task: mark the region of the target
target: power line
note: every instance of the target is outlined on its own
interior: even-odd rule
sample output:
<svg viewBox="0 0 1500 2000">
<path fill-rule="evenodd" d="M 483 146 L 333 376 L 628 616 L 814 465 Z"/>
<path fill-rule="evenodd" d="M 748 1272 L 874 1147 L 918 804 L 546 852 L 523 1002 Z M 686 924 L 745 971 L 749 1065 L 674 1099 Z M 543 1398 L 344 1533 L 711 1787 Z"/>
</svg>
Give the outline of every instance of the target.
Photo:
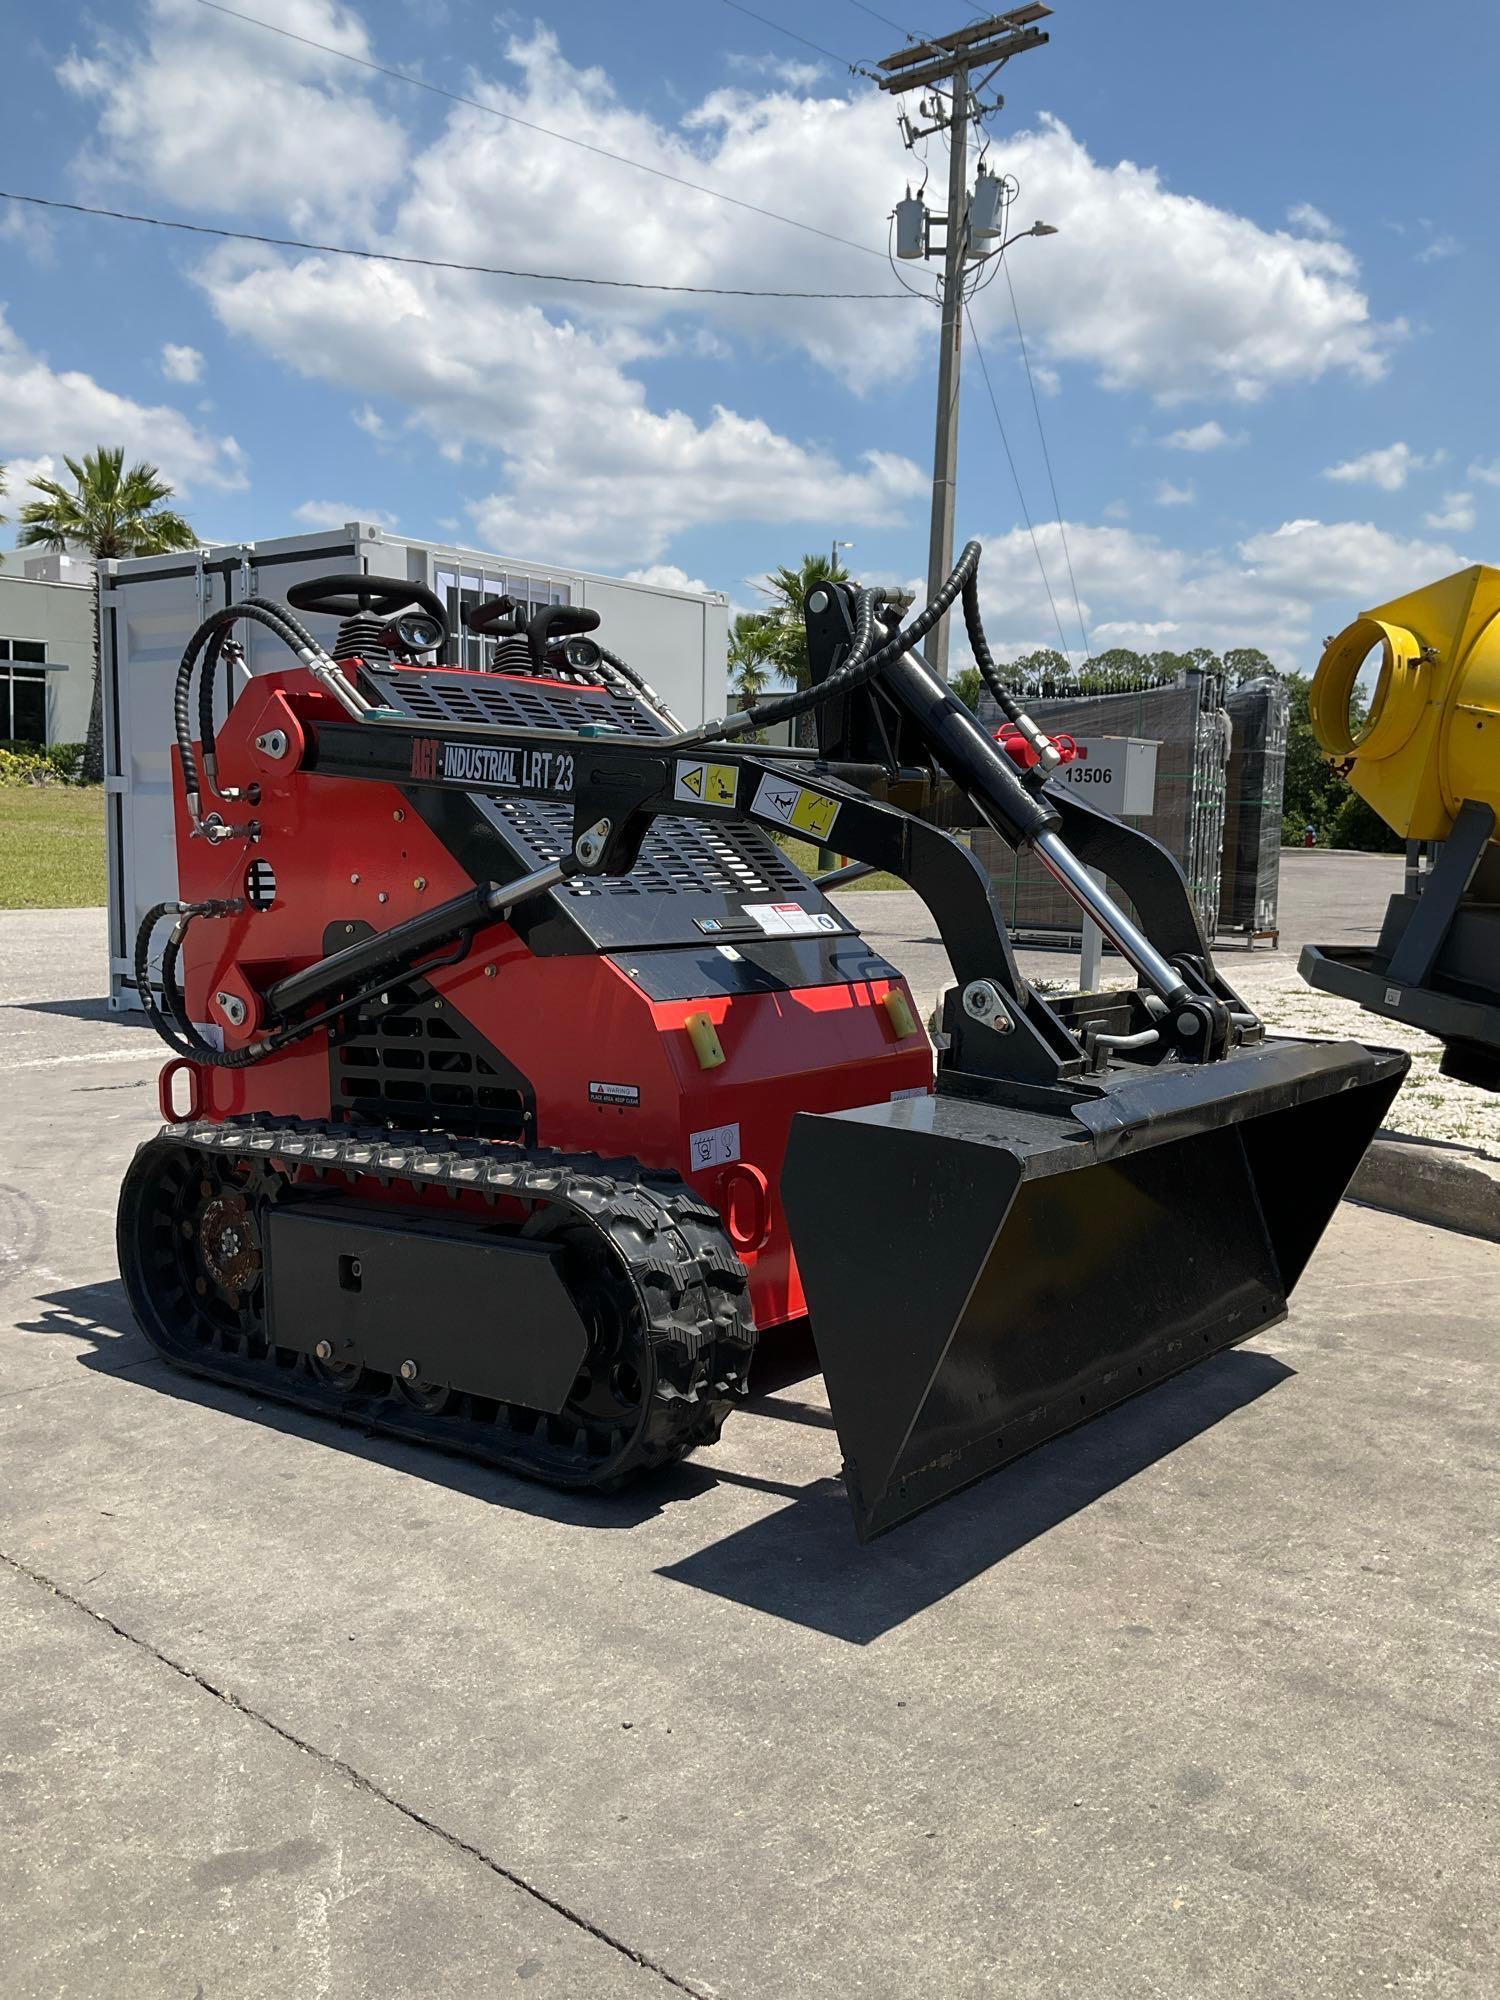
<svg viewBox="0 0 1500 2000">
<path fill-rule="evenodd" d="M 1007 258 L 1002 253 L 998 260 L 1003 265 L 1024 365 L 1056 518 L 1083 642 L 1085 659 L 1091 656 L 1092 652 L 1075 578 L 1042 419 Z"/>
<path fill-rule="evenodd" d="M 1 190 L 0 198 L 45 208 L 272 247 L 283 247 L 364 260 L 550 283 L 675 294 L 824 301 L 851 300 L 900 300 L 902 293 L 843 293 L 682 285 L 501 267 L 358 248 L 200 224 Z"/>
<path fill-rule="evenodd" d="M 906 37 L 908 41 L 924 49 L 930 48 L 935 55 L 940 49 L 914 30 L 867 4 L 865 0 L 847 0 L 849 4 Z"/>
<path fill-rule="evenodd" d="M 1057 630 L 1062 654 L 1067 657 L 1068 646 L 1040 551 L 1035 529 L 1030 516 L 991 380 L 986 359 L 969 306 L 966 301 L 963 309 L 1009 467 Z"/>
<path fill-rule="evenodd" d="M 794 40 L 847 70 L 850 74 L 869 76 L 870 72 L 840 56 L 786 25 L 760 13 L 738 0 L 721 0 L 723 4 L 759 23 Z"/>
<path fill-rule="evenodd" d="M 423 78 L 315 40 L 213 0 L 197 0 L 199 4 L 219 14 L 316 51 L 531 131 L 724 203 L 871 256 L 884 257 L 881 250 L 723 192 L 575 136 L 539 124 L 518 114 L 447 89 Z"/>
</svg>

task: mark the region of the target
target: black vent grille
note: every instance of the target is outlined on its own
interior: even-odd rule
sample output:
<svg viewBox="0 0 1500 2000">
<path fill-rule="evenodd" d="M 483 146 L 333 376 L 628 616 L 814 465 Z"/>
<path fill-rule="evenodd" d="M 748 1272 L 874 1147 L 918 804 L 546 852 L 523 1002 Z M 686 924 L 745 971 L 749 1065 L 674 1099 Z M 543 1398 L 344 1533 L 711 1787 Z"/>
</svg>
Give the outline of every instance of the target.
<svg viewBox="0 0 1500 2000">
<path fill-rule="evenodd" d="M 645 840 L 637 867 L 629 874 L 570 883 L 555 893 L 574 901 L 647 896 L 702 895 L 755 898 L 805 895 L 809 883 L 758 825 L 729 819 L 711 822 L 660 817 Z M 502 677 L 400 670 L 368 673 L 383 701 L 423 722 L 485 723 L 502 728 L 535 727 L 575 730 L 587 722 L 604 722 L 643 737 L 660 737 L 665 729 L 643 704 L 604 688 L 572 689 Z M 571 839 L 571 812 L 566 806 L 540 801 L 484 798 L 481 805 L 528 871 L 558 860 Z"/>
<path fill-rule="evenodd" d="M 558 893 L 576 899 L 598 896 L 656 896 L 691 893 L 749 897 L 795 895 L 806 890 L 806 880 L 756 826 L 728 821 L 710 826 L 696 821 L 658 818 L 644 843 L 637 866 L 629 875 L 569 882 Z M 572 821 L 568 808 L 544 802 L 498 799 L 486 802 L 530 868 L 557 861 L 568 843 Z"/>
<path fill-rule="evenodd" d="M 660 737 L 666 727 L 642 704 L 609 688 L 597 686 L 568 687 L 506 676 L 407 669 L 384 671 L 369 669 L 365 676 L 379 691 L 382 701 L 422 722 L 476 724 L 506 729 L 529 728 L 576 730 L 586 724 L 599 724 L 640 737 Z"/>
<path fill-rule="evenodd" d="M 361 1009 L 352 1032 L 330 1044 L 334 1114 L 360 1122 L 381 1120 L 416 1128 L 436 1127 L 458 1133 L 508 1138 L 525 1137 L 535 1105 L 528 1082 L 452 1008 L 435 1001 L 425 982 L 398 986 Z"/>
</svg>

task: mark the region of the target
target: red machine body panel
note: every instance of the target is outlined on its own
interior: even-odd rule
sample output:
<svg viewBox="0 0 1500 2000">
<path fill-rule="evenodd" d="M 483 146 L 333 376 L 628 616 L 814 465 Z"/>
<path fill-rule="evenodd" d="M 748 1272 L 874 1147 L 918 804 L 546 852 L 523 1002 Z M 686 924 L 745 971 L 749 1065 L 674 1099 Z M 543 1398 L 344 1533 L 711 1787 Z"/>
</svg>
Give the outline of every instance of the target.
<svg viewBox="0 0 1500 2000">
<path fill-rule="evenodd" d="M 763 1328 L 801 1315 L 806 1308 L 778 1186 L 793 1114 L 844 1110 L 932 1089 L 932 1048 L 921 1030 L 906 983 L 895 977 L 668 1000 L 653 999 L 630 972 L 641 951 L 534 953 L 506 923 L 479 931 L 464 958 L 420 972 L 425 993 L 504 1056 L 534 1090 L 535 1114 L 524 1135 L 528 1144 L 635 1159 L 680 1173 L 719 1211 L 750 1274 L 754 1319 Z M 302 723 L 336 719 L 330 700 L 301 669 L 260 677 L 239 699 L 218 741 L 220 783 L 260 789 L 255 803 L 224 802 L 223 817 L 255 818 L 260 837 L 194 838 L 174 753 L 177 841 L 182 899 L 247 898 L 243 914 L 192 927 L 183 956 L 182 981 L 190 1017 L 219 1028 L 229 1048 L 254 1040 L 266 1025 L 261 996 L 276 982 L 370 930 L 384 931 L 472 888 L 472 879 L 399 788 L 385 783 L 330 777 L 300 768 Z M 194 1115 L 225 1121 L 253 1112 L 310 1119 L 360 1118 L 358 1075 L 341 1072 L 324 1029 L 244 1070 L 191 1066 Z M 724 1060 L 703 1068 L 688 1019 L 707 1015 Z M 214 996 L 230 992 L 250 1009 L 243 1027 L 228 1027 Z M 275 727 L 290 740 L 280 759 L 254 745 Z M 248 907 L 248 875 L 258 869 L 261 908 Z"/>
</svg>

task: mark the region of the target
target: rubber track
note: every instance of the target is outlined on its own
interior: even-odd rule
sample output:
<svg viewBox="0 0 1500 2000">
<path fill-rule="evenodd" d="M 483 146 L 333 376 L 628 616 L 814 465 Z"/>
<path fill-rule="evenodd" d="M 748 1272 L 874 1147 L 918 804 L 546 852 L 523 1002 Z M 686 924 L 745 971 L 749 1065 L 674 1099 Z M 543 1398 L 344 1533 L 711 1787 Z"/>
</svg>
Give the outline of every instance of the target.
<svg viewBox="0 0 1500 2000">
<path fill-rule="evenodd" d="M 146 1335 L 172 1365 L 285 1402 L 485 1460 L 530 1478 L 565 1487 L 612 1487 L 629 1475 L 664 1465 L 717 1438 L 731 1406 L 745 1395 L 755 1330 L 749 1307 L 748 1278 L 717 1213 L 676 1175 L 624 1159 L 530 1149 L 443 1134 L 359 1130 L 342 1124 L 254 1119 L 166 1125 L 139 1149 L 122 1189 L 119 1234 L 122 1272 Z M 321 1379 L 303 1355 L 289 1366 L 279 1349 L 257 1359 L 185 1338 L 180 1347 L 158 1338 L 137 1300 L 137 1286 L 149 1290 L 149 1273 L 132 1220 L 139 1200 L 151 1200 L 152 1169 L 186 1148 L 209 1162 L 247 1164 L 290 1184 L 298 1169 L 408 1185 L 415 1191 L 439 1187 L 455 1199 L 463 1192 L 517 1198 L 568 1210 L 604 1237 L 634 1289 L 654 1366 L 654 1389 L 639 1427 L 613 1456 L 592 1457 L 548 1439 L 546 1417 L 527 1424 L 524 1414 L 500 1406 L 487 1418 L 421 1411 L 395 1389 L 348 1394 Z"/>
</svg>

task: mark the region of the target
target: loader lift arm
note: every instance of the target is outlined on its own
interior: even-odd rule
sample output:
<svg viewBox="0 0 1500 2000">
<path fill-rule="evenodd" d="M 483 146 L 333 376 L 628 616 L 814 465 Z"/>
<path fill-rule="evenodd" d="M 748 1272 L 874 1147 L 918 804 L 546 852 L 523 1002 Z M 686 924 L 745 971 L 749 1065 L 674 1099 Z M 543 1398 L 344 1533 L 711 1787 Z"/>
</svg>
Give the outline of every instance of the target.
<svg viewBox="0 0 1500 2000">
<path fill-rule="evenodd" d="M 1079 1077 L 1091 1055 L 1085 1040 L 1021 975 L 989 878 L 971 852 L 944 830 L 850 782 L 870 768 L 808 755 L 805 765 L 726 743 L 676 750 L 672 742 L 445 724 L 440 735 L 408 718 L 378 710 L 372 719 L 309 727 L 301 761 L 315 773 L 430 790 L 567 803 L 574 837 L 556 878 L 629 874 L 655 818 L 750 819 L 778 835 L 808 825 L 855 860 L 905 880 L 932 912 L 958 982 L 945 1011 L 945 1072 L 1047 1085 Z M 1132 1043 L 1140 1060 L 1213 1061 L 1258 1029 L 1258 1021 L 1215 973 L 1181 872 L 1159 844 L 1068 797 L 1030 791 L 970 714 L 914 655 L 903 651 L 879 682 L 904 714 L 904 752 L 919 751 L 1012 846 L 1032 845 L 1144 977 L 1140 996 L 1095 1003 L 1091 1011 L 1108 1043 Z M 1086 874 L 1057 833 L 1066 824 L 1085 855 L 1121 881 L 1170 944 L 1170 958 Z M 276 998 L 303 1001 L 330 989 L 311 967 Z M 490 921 L 517 901 L 513 883 L 508 899 L 497 887 L 490 899 Z M 478 905 L 455 915 L 454 933 L 486 919 Z M 432 913 L 421 920 L 420 943 L 433 944 Z"/>
</svg>

